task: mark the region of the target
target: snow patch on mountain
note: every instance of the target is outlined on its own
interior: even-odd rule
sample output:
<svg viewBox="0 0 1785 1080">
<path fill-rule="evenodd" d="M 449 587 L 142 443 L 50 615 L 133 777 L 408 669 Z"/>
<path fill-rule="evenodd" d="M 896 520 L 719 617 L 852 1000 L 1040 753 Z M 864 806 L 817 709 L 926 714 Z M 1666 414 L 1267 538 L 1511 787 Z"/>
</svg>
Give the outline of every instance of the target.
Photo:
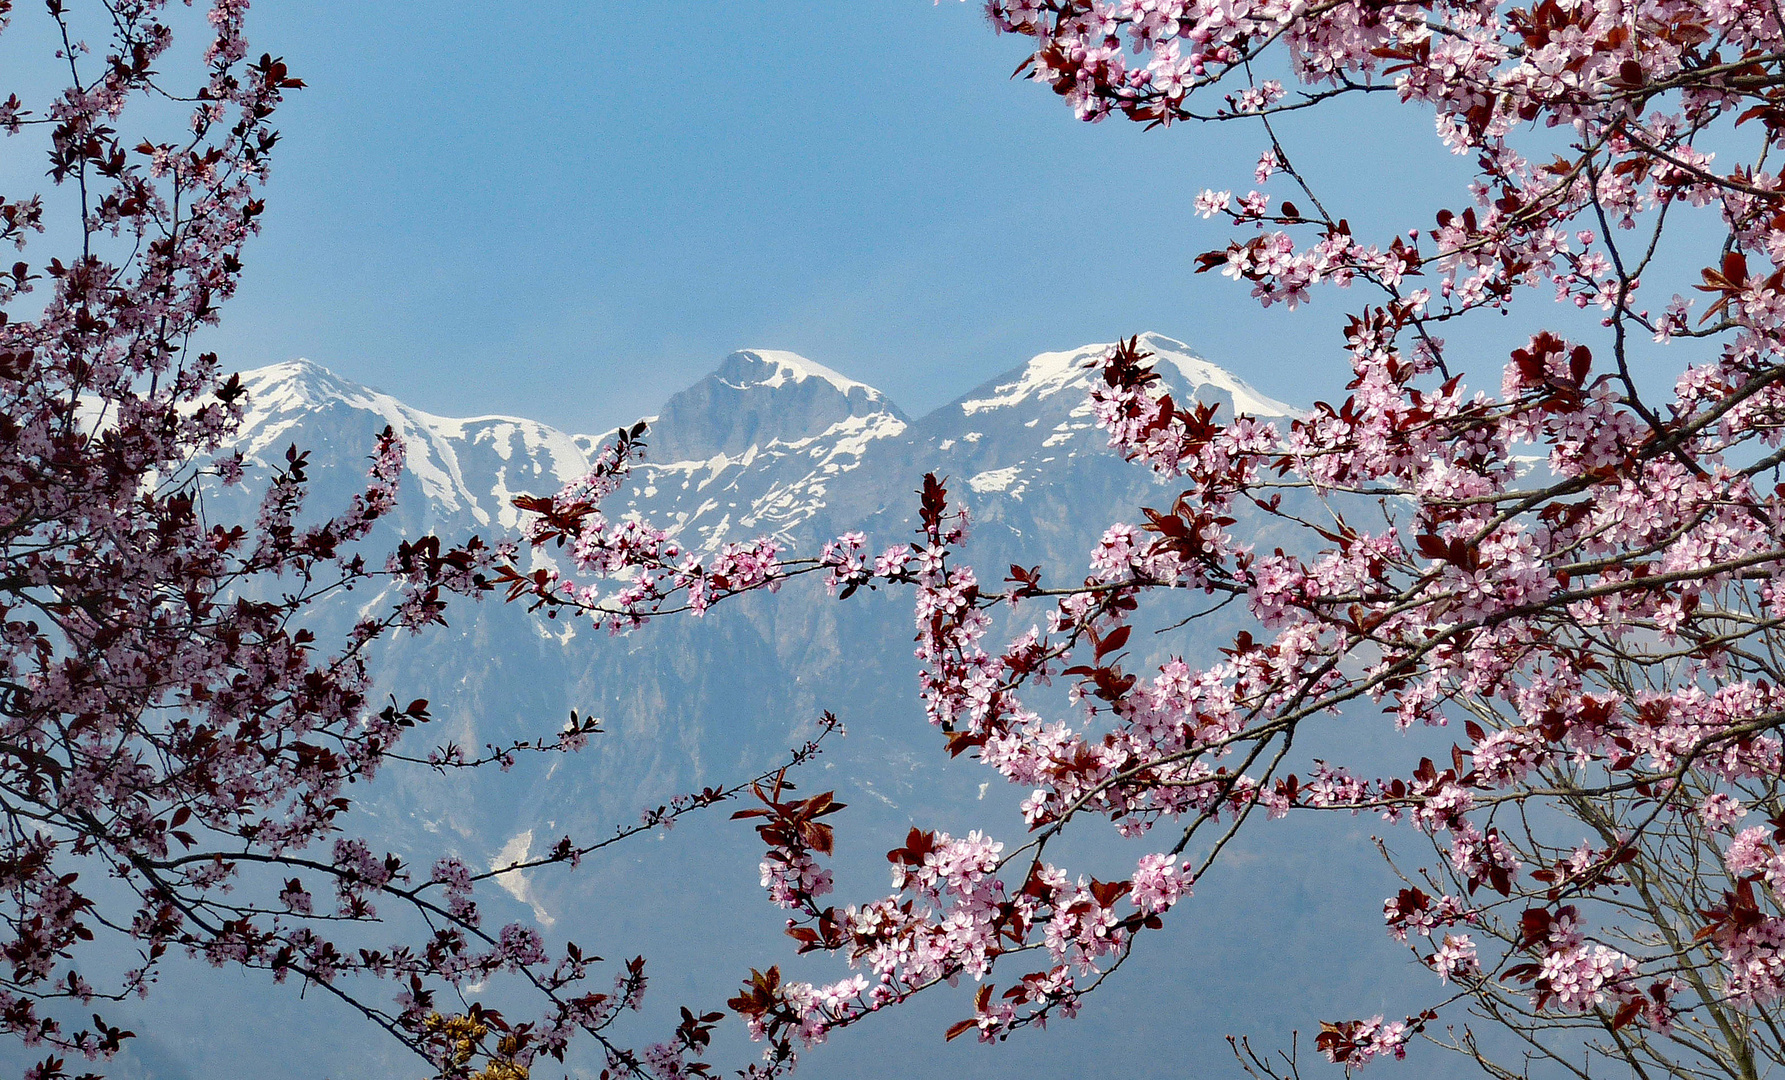
<svg viewBox="0 0 1785 1080">
<path fill-rule="evenodd" d="M 508 869 L 494 875 L 496 883 L 518 901 L 528 905 L 541 925 L 550 928 L 556 921 L 535 895 L 529 875 L 524 870 Z M 533 829 L 527 829 L 511 838 L 490 860 L 489 869 L 494 871 L 526 862 L 532 855 Z"/>
<path fill-rule="evenodd" d="M 1024 486 L 1016 483 L 1023 470 L 1018 466 L 1004 468 L 982 471 L 969 478 L 968 485 L 975 493 L 985 494 L 995 492 L 1003 493 L 1011 497 L 1020 498 Z M 1013 490 L 1012 484 L 1017 484 Z"/>
</svg>

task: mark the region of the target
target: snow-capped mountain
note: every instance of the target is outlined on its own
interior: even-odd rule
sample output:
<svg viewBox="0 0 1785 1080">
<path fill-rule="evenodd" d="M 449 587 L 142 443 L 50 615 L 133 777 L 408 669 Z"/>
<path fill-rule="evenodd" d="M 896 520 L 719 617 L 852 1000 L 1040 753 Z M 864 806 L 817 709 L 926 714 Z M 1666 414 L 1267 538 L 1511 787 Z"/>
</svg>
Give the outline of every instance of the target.
<svg viewBox="0 0 1785 1080">
<path fill-rule="evenodd" d="M 605 730 L 583 754 L 467 776 L 390 768 L 358 802 L 360 827 L 398 851 L 497 865 L 566 834 L 595 835 L 676 793 L 751 775 L 808 733 L 821 710 L 835 711 L 851 731 L 798 780 L 804 790 L 833 789 L 851 807 L 838 818 L 838 903 L 868 900 L 886 890 L 884 854 L 910 827 L 1013 829 L 1015 793 L 968 759 L 948 760 L 916 701 L 908 596 L 863 592 L 844 603 L 804 584 L 722 605 L 704 620 L 664 619 L 625 639 L 580 632 L 494 600 L 449 610 L 450 627 L 384 643 L 373 670 L 380 692 L 431 699 L 437 720 L 415 739 L 475 746 L 554 731 L 572 707 L 603 718 Z M 976 532 L 965 555 L 995 581 L 1008 563 L 1039 564 L 1055 578 L 1078 578 L 1102 528 L 1174 493 L 1110 451 L 1085 402 L 1103 344 L 1038 355 L 929 414 L 912 420 L 875 389 L 790 352 L 740 350 L 650 418 L 648 461 L 614 500 L 701 549 L 765 533 L 806 552 L 844 531 L 862 529 L 876 548 L 909 538 L 921 475 L 934 470 L 973 511 Z M 1191 1030 L 1198 1054 L 1222 1054 L 1227 1032 L 1287 1038 L 1317 1008 L 1354 1012 L 1359 985 L 1399 1007 L 1371 964 L 1395 963 L 1376 913 L 1340 909 L 1332 878 L 1367 864 L 1367 836 L 1338 829 L 1318 842 L 1256 858 L 1256 840 L 1239 843 L 1229 877 L 1198 883 L 1199 915 L 1183 918 L 1087 1007 L 1087 1019 L 991 1052 L 940 1037 L 971 994 L 939 995 L 837 1038 L 802 1066 L 802 1077 L 1031 1076 L 1093 1067 L 1145 1078 L 1215 1073 L 1158 1050 L 1148 1030 Z M 838 977 L 818 960 L 791 961 L 779 913 L 760 896 L 755 836 L 717 813 L 625 847 L 575 873 L 509 874 L 484 901 L 489 921 L 528 917 L 609 957 L 648 952 L 659 991 L 642 1042 L 660 1039 L 677 1005 L 722 1003 L 748 968 L 778 963 L 804 977 Z M 374 434 L 388 424 L 405 438 L 409 460 L 398 511 L 372 545 L 423 533 L 501 535 L 514 527 L 513 495 L 548 492 L 586 471 L 603 435 L 568 433 L 519 417 L 436 417 L 301 360 L 244 373 L 251 401 L 240 439 L 252 459 L 271 467 L 292 443 L 311 452 L 312 505 L 325 513 L 359 487 Z M 296 1004 L 297 991 L 248 990 L 265 1022 L 216 1033 L 203 1017 L 238 1004 L 199 978 L 152 999 L 119 1075 L 146 1080 L 235 1077 L 246 1054 L 283 1061 L 268 1077 L 376 1078 L 413 1072 L 351 1014 Z M 1170 391 L 1265 417 L 1291 413 L 1173 338 L 1143 336 Z M 1328 886 L 1301 898 L 1295 920 L 1268 922 L 1253 900 L 1284 875 Z M 1214 640 L 1135 634 L 1137 657 L 1214 645 Z M 1076 854 L 1088 871 L 1126 849 L 1101 834 Z M 346 625 L 368 597 L 352 596 L 331 616 Z M 999 633 L 1038 616 L 1027 608 L 1000 616 Z M 914 1073 L 910 1046 L 933 1047 L 933 1064 Z M 1262 955 L 1245 944 L 1268 932 L 1279 947 Z M 1343 870 L 1326 868 L 1335 845 L 1347 849 Z"/>
<path fill-rule="evenodd" d="M 340 483 L 355 483 L 371 445 L 367 436 L 388 424 L 404 441 L 407 453 L 406 473 L 415 485 L 412 496 L 402 502 L 404 525 L 455 533 L 469 529 L 513 528 L 519 520 L 512 503 L 513 495 L 561 485 L 587 472 L 592 444 L 531 420 L 497 415 L 459 419 L 436 416 L 411 407 L 393 397 L 342 378 L 322 366 L 300 359 L 243 372 L 249 404 L 237 442 L 249 457 L 270 465 L 292 444 L 310 451 L 320 469 L 342 474 Z M 318 483 L 318 499 L 325 497 L 335 485 Z"/>
<path fill-rule="evenodd" d="M 1042 354 L 914 423 L 878 390 L 793 353 L 743 349 L 728 356 L 712 374 L 673 396 L 649 422 L 647 458 L 618 507 L 659 524 L 696 549 L 767 533 L 795 546 L 821 539 L 807 523 L 854 526 L 890 511 L 904 519 L 912 478 L 932 469 L 955 479 L 956 496 L 983 503 L 1020 502 L 1038 486 L 1061 486 L 1073 461 L 1115 465 L 1092 421 L 1087 396 L 1106 343 Z M 318 467 L 356 478 L 369 435 L 388 423 L 404 440 L 417 497 L 405 500 L 402 527 L 453 533 L 515 527 L 514 495 L 553 489 L 584 473 L 605 434 L 569 434 L 528 419 L 505 416 L 450 418 L 428 414 L 303 359 L 244 372 L 250 404 L 239 441 L 250 457 L 270 466 L 293 443 L 311 451 Z M 1267 418 L 1291 412 L 1169 337 L 1142 336 L 1171 391 Z"/>
<path fill-rule="evenodd" d="M 788 351 L 742 350 L 729 355 L 711 375 L 671 397 L 654 424 L 658 456 L 667 461 L 692 462 L 722 457 L 739 459 L 753 447 L 763 448 L 773 444 L 803 444 L 855 419 L 883 424 L 890 420 L 890 434 L 903 430 L 905 417 L 877 390 Z"/>
<path fill-rule="evenodd" d="M 900 439 L 880 447 L 871 466 L 872 479 L 843 486 L 832 504 L 840 518 L 856 517 L 881 528 L 910 518 L 912 479 L 930 471 L 951 479 L 950 492 L 973 510 L 982 543 L 994 540 L 1000 553 L 1050 561 L 1058 568 L 1078 571 L 1097 528 L 1136 514 L 1138 501 L 1158 496 L 1145 471 L 1125 464 L 1108 449 L 1107 438 L 1092 418 L 1089 393 L 1109 344 L 1092 344 L 1070 351 L 1043 353 L 913 423 Z M 1234 375 L 1200 358 L 1184 343 L 1151 332 L 1140 336 L 1164 385 L 1175 397 L 1221 403 L 1225 417 L 1237 410 L 1266 418 L 1290 415 L 1291 407 L 1260 394 Z"/>
</svg>

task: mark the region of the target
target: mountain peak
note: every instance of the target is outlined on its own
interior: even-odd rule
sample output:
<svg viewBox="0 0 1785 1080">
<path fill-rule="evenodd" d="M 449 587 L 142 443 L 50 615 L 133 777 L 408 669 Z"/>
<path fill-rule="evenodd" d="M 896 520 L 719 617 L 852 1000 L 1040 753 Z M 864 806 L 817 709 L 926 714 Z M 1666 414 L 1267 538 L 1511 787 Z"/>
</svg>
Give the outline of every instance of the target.
<svg viewBox="0 0 1785 1080">
<path fill-rule="evenodd" d="M 815 378 L 822 380 L 847 396 L 859 390 L 876 399 L 884 399 L 879 391 L 866 384 L 849 378 L 830 368 L 792 352 L 776 350 L 746 349 L 731 353 L 713 375 L 740 388 L 750 385 L 774 388 Z"/>
<path fill-rule="evenodd" d="M 1204 359 L 1184 343 L 1154 332 L 1139 334 L 1141 344 L 1156 356 L 1155 364 L 1170 363 L 1193 387 L 1208 386 L 1225 391 L 1232 397 L 1235 412 L 1261 417 L 1291 416 L 1300 411 L 1289 405 L 1264 395 L 1230 371 Z"/>
<path fill-rule="evenodd" d="M 711 375 L 671 397 L 653 427 L 652 458 L 661 462 L 708 460 L 721 455 L 734 457 L 776 441 L 791 443 L 815 437 L 850 419 L 886 416 L 902 425 L 906 418 L 879 390 L 786 350 L 745 349 L 730 354 Z"/>
<path fill-rule="evenodd" d="M 574 438 L 530 419 L 496 415 L 459 418 L 435 416 L 302 358 L 240 372 L 249 396 L 236 444 L 248 457 L 275 460 L 288 444 L 319 452 L 338 451 L 331 457 L 353 484 L 359 483 L 360 456 L 371 450 L 377 431 L 388 425 L 406 447 L 406 471 L 418 481 L 426 512 L 466 513 L 480 528 L 495 520 L 511 528 L 517 520 L 511 495 L 553 488 L 588 471 L 587 454 Z"/>
<path fill-rule="evenodd" d="M 966 416 L 1046 398 L 1068 390 L 1080 399 L 1097 372 L 1095 365 L 1115 343 L 1092 343 L 1073 350 L 1037 354 L 1024 365 L 988 383 L 957 404 Z M 1261 416 L 1286 416 L 1296 411 L 1288 405 L 1262 395 L 1232 373 L 1203 359 L 1183 342 L 1151 331 L 1139 335 L 1140 343 L 1154 358 L 1154 366 L 1167 365 L 1162 374 L 1177 373 L 1193 389 L 1207 386 L 1231 396 L 1235 412 Z"/>
<path fill-rule="evenodd" d="M 242 382 L 249 392 L 250 408 L 259 413 L 268 413 L 294 409 L 313 408 L 329 400 L 366 392 L 365 388 L 342 377 L 320 364 L 305 358 L 298 358 L 240 372 Z"/>
</svg>

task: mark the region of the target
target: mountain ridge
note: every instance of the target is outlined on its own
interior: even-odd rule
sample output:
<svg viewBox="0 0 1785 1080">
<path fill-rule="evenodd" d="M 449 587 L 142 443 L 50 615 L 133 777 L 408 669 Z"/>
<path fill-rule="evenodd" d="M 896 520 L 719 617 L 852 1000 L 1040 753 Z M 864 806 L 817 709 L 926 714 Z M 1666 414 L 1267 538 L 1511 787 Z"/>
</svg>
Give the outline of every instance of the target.
<svg viewBox="0 0 1785 1080">
<path fill-rule="evenodd" d="M 672 395 L 649 423 L 646 458 L 623 496 L 623 513 L 650 517 L 693 546 L 706 549 L 762 532 L 792 546 L 813 540 L 803 529 L 840 498 L 848 515 L 879 512 L 835 485 L 838 478 L 865 466 L 880 474 L 915 466 L 920 456 L 962 480 L 976 495 L 1020 499 L 1053 460 L 1089 449 L 1081 433 L 1095 434 L 1086 396 L 1107 343 L 1091 343 L 1072 350 L 1039 354 L 914 420 L 878 389 L 795 353 L 762 349 L 736 350 L 706 377 Z M 567 432 L 527 418 L 497 414 L 461 418 L 434 415 L 346 378 L 313 361 L 301 358 L 243 372 L 250 395 L 239 441 L 251 459 L 277 452 L 299 428 L 322 429 L 324 449 L 348 433 L 327 430 L 331 412 L 372 413 L 403 437 L 434 527 L 512 528 L 519 522 L 511 499 L 564 484 L 586 472 L 605 435 Z M 1156 355 L 1169 389 L 1222 399 L 1230 407 L 1273 418 L 1292 412 L 1174 339 L 1150 332 L 1139 337 Z M 993 428 L 1001 440 L 1025 446 L 1021 459 L 990 464 L 979 446 Z"/>
</svg>

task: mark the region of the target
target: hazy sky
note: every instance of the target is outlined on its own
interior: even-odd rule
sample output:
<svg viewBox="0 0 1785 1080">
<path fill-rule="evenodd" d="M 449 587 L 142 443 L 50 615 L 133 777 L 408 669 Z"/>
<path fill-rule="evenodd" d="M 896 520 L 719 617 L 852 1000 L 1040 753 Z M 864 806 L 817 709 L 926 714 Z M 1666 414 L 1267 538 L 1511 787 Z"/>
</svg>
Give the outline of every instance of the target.
<svg viewBox="0 0 1785 1080">
<path fill-rule="evenodd" d="M 1230 232 L 1190 213 L 1201 186 L 1246 188 L 1263 136 L 1254 128 L 1143 130 L 1129 123 L 1080 124 L 1047 89 L 1010 78 L 1024 40 L 994 35 L 976 3 L 888 0 L 488 5 L 327 2 L 257 4 L 249 20 L 252 48 L 283 55 L 309 86 L 286 107 L 264 236 L 251 247 L 243 290 L 225 310 L 220 346 L 241 367 L 303 355 L 439 413 L 521 412 L 575 430 L 596 430 L 648 411 L 740 346 L 792 349 L 880 387 L 913 413 L 938 405 L 1033 354 L 1151 329 L 1184 339 L 1277 397 L 1305 403 L 1344 384 L 1334 298 L 1316 298 L 1323 319 L 1260 311 L 1231 280 L 1193 273 L 1193 258 Z M 1291 124 L 1286 134 L 1313 159 L 1336 211 L 1387 228 L 1407 215 L 1385 215 L 1425 187 L 1455 194 L 1462 171 L 1433 140 L 1427 119 L 1393 107 L 1322 115 L 1322 128 Z"/>
</svg>

